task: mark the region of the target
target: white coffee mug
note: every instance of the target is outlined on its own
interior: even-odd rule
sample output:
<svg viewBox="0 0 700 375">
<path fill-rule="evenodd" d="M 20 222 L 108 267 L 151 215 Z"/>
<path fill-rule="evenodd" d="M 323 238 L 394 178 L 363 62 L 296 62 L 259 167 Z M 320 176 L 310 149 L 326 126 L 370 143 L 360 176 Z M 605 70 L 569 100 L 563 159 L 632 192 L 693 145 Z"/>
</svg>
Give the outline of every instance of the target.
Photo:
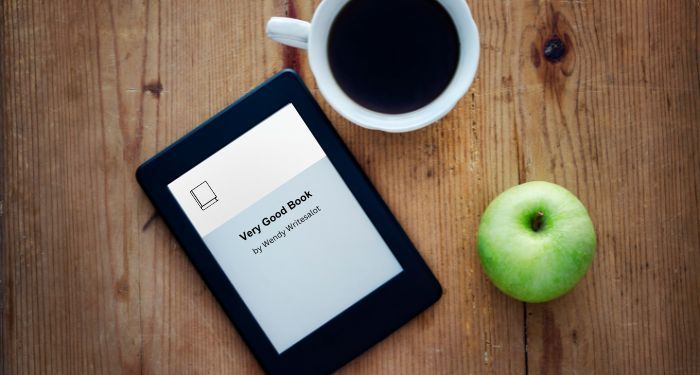
<svg viewBox="0 0 700 375">
<path fill-rule="evenodd" d="M 328 59 L 327 46 L 329 33 L 335 18 L 349 0 L 324 0 L 317 8 L 310 23 L 296 19 L 279 17 L 272 17 L 267 24 L 267 34 L 269 38 L 286 45 L 308 50 L 310 67 L 322 94 L 333 108 L 347 119 L 365 128 L 381 130 L 388 132 L 405 132 L 415 130 L 436 122 L 450 112 L 467 91 L 473 80 L 477 69 L 480 49 L 478 31 L 469 9 L 464 0 L 437 0 L 451 16 L 459 35 L 460 53 L 457 70 L 452 80 L 445 90 L 435 100 L 421 108 L 408 113 L 394 114 L 381 113 L 366 108 L 353 101 L 340 87 L 332 74 Z"/>
</svg>

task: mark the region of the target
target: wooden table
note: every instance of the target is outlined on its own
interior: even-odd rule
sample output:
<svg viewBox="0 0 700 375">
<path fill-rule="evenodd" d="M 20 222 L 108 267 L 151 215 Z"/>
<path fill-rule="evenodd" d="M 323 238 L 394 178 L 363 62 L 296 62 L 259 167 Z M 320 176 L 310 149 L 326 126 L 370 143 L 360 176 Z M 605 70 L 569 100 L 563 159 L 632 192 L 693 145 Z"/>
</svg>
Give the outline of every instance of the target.
<svg viewBox="0 0 700 375">
<path fill-rule="evenodd" d="M 267 0 L 191 1 L 73 1 L 3 0 L 0 22 L 1 125 L 0 130 L 1 368 L 3 373 L 257 373 L 261 370 L 136 183 L 132 174 L 140 163 L 285 66 L 298 69 L 348 145 L 442 283 L 446 294 L 434 307 L 340 371 L 344 373 L 424 374 L 505 373 L 685 373 L 700 374 L 700 4 L 697 0 L 653 1 L 607 0 L 525 1 L 469 0 L 481 33 L 481 62 L 475 84 L 453 112 L 438 124 L 408 134 L 387 134 L 362 129 L 343 120 L 319 95 L 304 54 L 266 40 L 263 27 L 268 17 L 286 15 L 309 19 L 318 1 Z M 508 187 L 530 180 L 551 180 L 575 192 L 590 210 L 599 238 L 598 253 L 587 276 L 569 295 L 546 304 L 523 304 L 501 294 L 484 276 L 475 249 L 475 233 L 481 213 L 491 199 Z M 543 44 L 555 34 L 564 41 L 568 53 L 556 64 L 543 57 Z"/>
</svg>

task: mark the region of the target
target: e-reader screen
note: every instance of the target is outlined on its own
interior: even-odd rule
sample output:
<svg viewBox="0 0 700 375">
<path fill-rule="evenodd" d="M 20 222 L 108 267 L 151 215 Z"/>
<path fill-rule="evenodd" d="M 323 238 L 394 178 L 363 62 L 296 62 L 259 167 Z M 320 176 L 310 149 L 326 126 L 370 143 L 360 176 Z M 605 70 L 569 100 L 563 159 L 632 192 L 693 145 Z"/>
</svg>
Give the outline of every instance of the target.
<svg viewBox="0 0 700 375">
<path fill-rule="evenodd" d="M 168 188 L 278 353 L 283 352 L 399 274 L 403 269 L 314 137 L 293 105 L 289 104 L 167 185 Z"/>
</svg>

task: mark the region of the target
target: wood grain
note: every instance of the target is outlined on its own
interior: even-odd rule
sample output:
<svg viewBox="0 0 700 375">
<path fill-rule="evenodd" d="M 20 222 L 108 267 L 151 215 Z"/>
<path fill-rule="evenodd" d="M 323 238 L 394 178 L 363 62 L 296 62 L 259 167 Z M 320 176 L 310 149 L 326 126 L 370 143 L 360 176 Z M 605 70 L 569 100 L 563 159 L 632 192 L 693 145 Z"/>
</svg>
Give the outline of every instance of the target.
<svg viewBox="0 0 700 375">
<path fill-rule="evenodd" d="M 0 357 L 1 373 L 260 373 L 259 367 L 136 184 L 133 175 L 137 165 L 283 67 L 298 69 L 341 135 L 445 287 L 445 295 L 438 304 L 340 371 L 344 373 L 700 373 L 700 154 L 700 6 L 694 0 L 469 1 L 481 33 L 482 53 L 478 76 L 468 94 L 445 119 L 427 129 L 405 134 L 383 134 L 353 126 L 334 112 L 319 94 L 303 53 L 265 40 L 263 23 L 271 16 L 289 15 L 309 20 L 318 1 L 295 0 L 225 1 L 2 0 L 0 18 Z M 547 304 L 525 305 L 499 293 L 484 276 L 475 252 L 475 233 L 482 210 L 503 189 L 528 180 L 551 180 L 574 191 L 588 207 L 598 232 L 599 248 L 591 271 L 569 295 Z M 556 35 L 564 41 L 568 52 L 559 62 L 550 62 L 542 56 L 545 42 Z"/>
</svg>

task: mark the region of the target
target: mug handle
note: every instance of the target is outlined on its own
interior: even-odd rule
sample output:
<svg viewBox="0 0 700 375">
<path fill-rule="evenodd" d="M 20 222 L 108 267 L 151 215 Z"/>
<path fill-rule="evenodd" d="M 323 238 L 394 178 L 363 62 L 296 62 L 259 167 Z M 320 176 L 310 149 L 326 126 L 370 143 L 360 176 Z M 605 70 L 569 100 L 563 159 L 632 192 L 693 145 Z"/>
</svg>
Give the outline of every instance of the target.
<svg viewBox="0 0 700 375">
<path fill-rule="evenodd" d="M 266 31 L 267 36 L 271 39 L 282 44 L 289 46 L 303 49 L 307 49 L 308 45 L 308 40 L 310 33 L 311 27 L 310 23 L 297 19 L 282 17 L 271 17 L 267 24 Z"/>
</svg>

